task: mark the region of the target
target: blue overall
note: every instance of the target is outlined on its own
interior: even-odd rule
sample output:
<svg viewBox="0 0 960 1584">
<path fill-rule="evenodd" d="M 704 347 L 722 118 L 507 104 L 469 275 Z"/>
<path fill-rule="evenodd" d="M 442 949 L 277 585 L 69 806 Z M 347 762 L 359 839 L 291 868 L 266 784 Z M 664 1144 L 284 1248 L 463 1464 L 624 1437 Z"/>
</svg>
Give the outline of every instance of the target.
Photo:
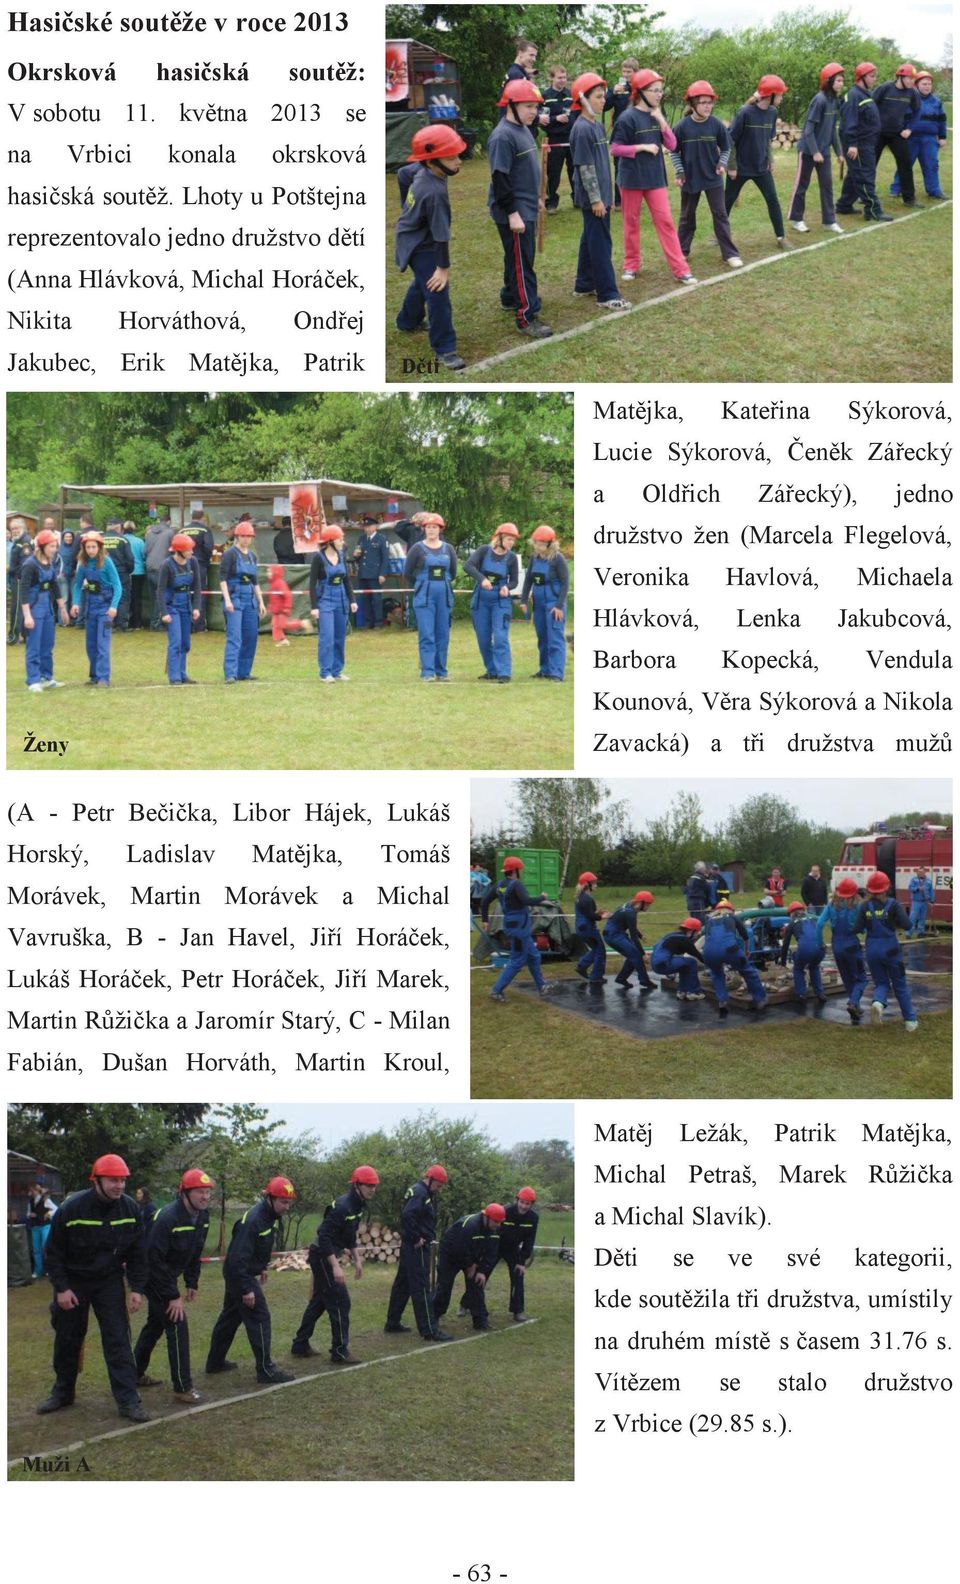
<svg viewBox="0 0 960 1584">
<path fill-rule="evenodd" d="M 453 594 L 446 545 L 432 551 L 424 545 L 423 549 L 424 561 L 415 581 L 413 603 L 416 614 L 421 677 L 446 677 L 451 616 L 453 607 Z"/>
<path fill-rule="evenodd" d="M 679 991 L 684 994 L 695 994 L 699 992 L 698 959 L 688 954 L 672 951 L 669 943 L 671 936 L 662 937 L 654 946 L 651 955 L 651 967 L 658 974 L 677 978 Z"/>
<path fill-rule="evenodd" d="M 846 907 L 829 904 L 821 913 L 817 922 L 820 940 L 826 923 L 830 923 L 832 934 L 831 944 L 835 963 L 848 997 L 848 1006 L 858 1008 L 867 983 L 867 977 L 862 946 L 854 927 L 858 910 L 857 906 Z"/>
<path fill-rule="evenodd" d="M 341 556 L 334 564 L 324 554 L 323 559 L 324 580 L 318 587 L 318 659 L 320 675 L 337 677 L 343 672 L 345 663 L 345 646 L 349 611 L 346 588 L 347 568 Z"/>
<path fill-rule="evenodd" d="M 909 929 L 906 938 L 922 937 L 925 931 L 928 908 L 935 901 L 935 893 L 933 885 L 928 876 L 921 882 L 918 876 L 913 875 L 908 886 L 910 897 Z"/>
<path fill-rule="evenodd" d="M 257 560 L 251 552 L 242 552 L 235 546 L 236 554 L 236 575 L 227 581 L 228 590 L 233 608 L 232 612 L 225 611 L 226 639 L 224 655 L 224 674 L 226 679 L 245 680 L 251 673 L 257 648 L 259 629 L 259 608 L 256 596 L 257 579 Z"/>
<path fill-rule="evenodd" d="M 630 904 L 625 904 L 623 908 L 617 910 L 605 924 L 603 930 L 603 940 L 614 950 L 620 953 L 624 961 L 624 966 L 617 978 L 618 983 L 627 984 L 631 975 L 635 970 L 640 984 L 649 985 L 650 981 L 642 952 L 618 923 L 624 915 L 632 916 L 634 927 L 636 923 L 636 908 Z"/>
<path fill-rule="evenodd" d="M 911 166 L 919 159 L 926 195 L 933 198 L 943 198 L 939 166 L 939 151 L 938 136 L 946 138 L 947 130 L 942 103 L 936 94 L 932 93 L 925 96 L 921 94 L 921 105 L 919 114 L 910 121 L 911 138 L 906 142 Z M 890 193 L 899 197 L 901 191 L 899 171 L 891 184 Z"/>
<path fill-rule="evenodd" d="M 109 682 L 111 674 L 111 642 L 113 623 L 107 617 L 107 613 L 112 607 L 113 586 L 101 570 L 93 565 L 85 565 L 82 569 L 81 594 L 82 598 L 81 617 L 85 625 L 85 643 L 90 679 L 99 682 Z"/>
<path fill-rule="evenodd" d="M 164 624 L 167 637 L 167 671 L 169 683 L 181 686 L 186 679 L 187 656 L 191 647 L 194 574 L 192 564 L 181 567 L 174 561 L 172 565 L 174 569 L 164 590 L 164 614 L 169 614 L 171 618 L 169 624 Z"/>
<path fill-rule="evenodd" d="M 867 901 L 861 910 L 860 917 L 866 928 L 865 946 L 867 963 L 874 982 L 874 1000 L 884 1008 L 888 1005 L 889 990 L 893 989 L 905 1022 L 912 1022 L 916 1020 L 894 921 L 891 914 L 898 910 L 898 905 L 892 897 L 881 902 Z"/>
<path fill-rule="evenodd" d="M 578 896 L 575 905 L 575 931 L 579 938 L 587 945 L 587 949 L 577 963 L 578 971 L 587 971 L 592 982 L 597 982 L 603 979 L 606 965 L 606 953 L 602 937 L 594 919 L 581 909 L 581 900 Z M 592 893 L 584 892 L 584 896 L 592 896 Z"/>
<path fill-rule="evenodd" d="M 509 594 L 503 596 L 500 591 L 506 587 L 506 571 L 509 555 L 497 555 L 487 546 L 480 561 L 480 572 L 494 585 L 488 591 L 477 583 L 471 601 L 471 609 L 475 631 L 482 660 L 487 674 L 496 677 L 511 678 L 511 655 L 509 637 L 512 604 Z"/>
<path fill-rule="evenodd" d="M 27 601 L 34 623 L 33 629 L 25 629 L 26 649 L 26 682 L 28 686 L 53 680 L 53 654 L 57 616 L 55 600 L 55 571 L 53 567 L 43 567 L 37 562 L 40 575 L 39 581 L 31 588 Z"/>
<path fill-rule="evenodd" d="M 792 966 L 795 994 L 802 999 L 806 996 L 808 973 L 811 987 L 818 998 L 824 996 L 820 969 L 825 953 L 825 948 L 820 938 L 816 919 L 807 916 L 791 924 L 790 929 L 796 946 L 792 960 Z"/>
<path fill-rule="evenodd" d="M 538 988 L 543 988 L 544 982 L 541 967 L 541 955 L 533 935 L 530 908 L 518 906 L 513 890 L 513 882 L 498 888 L 503 914 L 503 929 L 510 939 L 511 955 L 509 962 L 502 970 L 493 988 L 495 993 L 502 993 L 524 967 L 528 968 Z"/>
<path fill-rule="evenodd" d="M 560 597 L 560 587 L 552 560 L 536 555 L 531 560 L 531 594 L 534 624 L 537 638 L 541 676 L 564 678 L 566 653 L 565 631 L 566 603 Z M 562 608 L 564 620 L 556 621 L 551 613 L 554 608 Z"/>
<path fill-rule="evenodd" d="M 711 916 L 705 920 L 702 953 L 710 974 L 718 1005 L 726 1006 L 728 998 L 724 969 L 728 965 L 741 975 L 745 982 L 755 1006 L 764 1005 L 766 995 L 759 974 L 749 961 L 732 916 Z"/>
</svg>

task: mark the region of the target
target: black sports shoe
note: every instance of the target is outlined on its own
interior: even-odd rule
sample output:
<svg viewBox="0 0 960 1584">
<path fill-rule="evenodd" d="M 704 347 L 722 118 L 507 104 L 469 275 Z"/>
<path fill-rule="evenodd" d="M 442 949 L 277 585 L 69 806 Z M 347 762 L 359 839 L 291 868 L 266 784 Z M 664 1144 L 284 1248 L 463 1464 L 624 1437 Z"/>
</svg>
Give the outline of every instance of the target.
<svg viewBox="0 0 960 1584">
<path fill-rule="evenodd" d="M 123 1417 L 135 1423 L 143 1423 L 151 1421 L 151 1416 L 138 1400 L 119 1405 L 118 1413 Z"/>
<path fill-rule="evenodd" d="M 412 1333 L 412 1328 L 404 1324 L 399 1323 L 395 1324 L 385 1324 L 384 1329 L 385 1334 L 408 1334 Z"/>
<path fill-rule="evenodd" d="M 348 1349 L 331 1351 L 330 1358 L 331 1364 L 348 1366 L 349 1365 L 357 1365 L 360 1361 L 351 1354 Z"/>
<path fill-rule="evenodd" d="M 454 1337 L 452 1335 L 441 1330 L 437 1331 L 424 1337 L 423 1340 L 432 1342 L 443 1343 L 453 1341 Z"/>
<path fill-rule="evenodd" d="M 318 1352 L 308 1343 L 299 1344 L 292 1345 L 290 1351 L 293 1356 L 306 1358 L 320 1356 Z"/>
<path fill-rule="evenodd" d="M 259 1384 L 274 1385 L 293 1382 L 298 1377 L 273 1365 L 269 1371 L 258 1371 L 256 1378 Z"/>
<path fill-rule="evenodd" d="M 36 1408 L 37 1415 L 44 1415 L 74 1406 L 74 1397 L 65 1397 L 55 1390 Z"/>
<path fill-rule="evenodd" d="M 461 371 L 467 366 L 466 361 L 456 351 L 444 354 L 438 354 L 438 360 L 442 366 L 452 371 Z"/>
<path fill-rule="evenodd" d="M 238 1365 L 233 1361 L 225 1360 L 219 1364 L 210 1364 L 209 1361 L 205 1367 L 205 1374 L 210 1375 L 235 1371 L 238 1369 Z"/>
</svg>

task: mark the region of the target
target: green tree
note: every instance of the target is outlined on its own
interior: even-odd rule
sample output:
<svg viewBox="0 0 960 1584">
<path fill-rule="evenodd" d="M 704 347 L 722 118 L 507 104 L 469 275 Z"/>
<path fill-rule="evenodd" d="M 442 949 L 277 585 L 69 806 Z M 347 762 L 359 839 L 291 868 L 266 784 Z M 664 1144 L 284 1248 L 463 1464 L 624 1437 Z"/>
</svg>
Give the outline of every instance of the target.
<svg viewBox="0 0 960 1584">
<path fill-rule="evenodd" d="M 149 1181 L 183 1130 L 195 1126 L 209 1109 L 208 1105 L 129 1105 L 111 1103 L 90 1105 L 62 1104 L 12 1104 L 8 1109 L 8 1133 L 12 1148 L 59 1168 L 67 1193 L 86 1186 L 92 1161 L 107 1152 L 120 1153 L 131 1172 L 131 1189 L 140 1180 Z"/>
<path fill-rule="evenodd" d="M 250 1104 L 233 1104 L 216 1108 L 203 1143 L 203 1166 L 216 1180 L 221 1221 L 219 1251 L 223 1254 L 226 1242 L 227 1206 L 229 1199 L 245 1198 L 252 1201 L 272 1175 L 288 1175 L 285 1165 L 283 1147 L 275 1135 L 286 1125 L 281 1121 L 267 1122 L 268 1109 Z"/>
<path fill-rule="evenodd" d="M 575 1186 L 573 1146 L 567 1141 L 560 1139 L 521 1142 L 512 1146 L 506 1151 L 506 1166 L 512 1174 L 510 1182 L 504 1186 L 504 1193 L 511 1197 L 523 1183 L 534 1187 L 540 1201 L 574 1203 Z"/>
<path fill-rule="evenodd" d="M 603 851 L 614 843 L 627 823 L 627 803 L 613 799 L 609 787 L 602 781 L 590 778 L 530 778 L 519 778 L 515 785 L 511 806 L 514 816 L 513 837 L 520 845 L 559 849 L 561 856 L 561 892 L 566 884 L 568 872 L 601 862 Z"/>
<path fill-rule="evenodd" d="M 359 1133 L 330 1153 L 324 1163 L 332 1192 L 343 1193 L 356 1164 L 371 1164 L 382 1179 L 370 1214 L 397 1228 L 406 1189 L 433 1163 L 441 1163 L 449 1174 L 449 1183 L 440 1196 L 437 1219 L 439 1231 L 464 1214 L 475 1211 L 491 1199 L 504 1179 L 504 1157 L 484 1129 L 479 1129 L 470 1118 L 446 1119 L 428 1111 L 400 1122 L 391 1132 Z"/>
</svg>

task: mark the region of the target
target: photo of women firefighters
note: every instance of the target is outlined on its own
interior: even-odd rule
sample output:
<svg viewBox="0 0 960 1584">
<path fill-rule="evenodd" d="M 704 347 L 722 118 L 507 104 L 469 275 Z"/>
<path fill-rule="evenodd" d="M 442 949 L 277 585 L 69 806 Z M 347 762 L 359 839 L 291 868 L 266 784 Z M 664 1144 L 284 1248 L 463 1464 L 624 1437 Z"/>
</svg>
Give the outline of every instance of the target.
<svg viewBox="0 0 960 1584">
<path fill-rule="evenodd" d="M 135 1429 L 138 1480 L 210 1476 L 219 1479 L 572 1479 L 574 1172 L 572 1107 L 560 1104 L 442 1106 L 430 1111 L 388 1106 L 12 1105 L 8 1108 L 9 1384 L 8 1474 L 15 1478 L 42 1477 L 59 1451 L 86 1458 L 86 1478 L 130 1479 L 132 1466 L 124 1435 Z M 427 1473 L 417 1447 L 432 1448 Z"/>
<path fill-rule="evenodd" d="M 19 768 L 502 768 L 526 762 L 525 727 L 536 718 L 538 765 L 559 769 L 572 764 L 573 403 L 571 394 L 280 395 L 95 393 L 87 396 L 15 394 L 8 402 L 8 744 Z M 43 753 L 23 754 L 27 741 L 43 743 Z"/>
<path fill-rule="evenodd" d="M 945 14 L 904 11 L 889 0 L 847 11 L 819 3 L 772 16 L 749 5 L 721 27 L 688 0 L 666 12 L 643 5 L 390 6 L 386 7 L 387 281 L 387 377 L 390 382 L 466 379 L 528 382 L 846 380 L 851 372 L 848 284 L 851 273 L 865 283 L 871 300 L 870 378 L 895 381 L 950 378 L 950 222 L 952 58 Z M 631 338 L 642 346 L 642 375 L 626 353 Z M 765 326 L 761 354 L 752 328 Z"/>
<path fill-rule="evenodd" d="M 642 782 L 522 778 L 473 782 L 471 868 L 472 1088 L 474 1094 L 649 1097 L 936 1098 L 951 1094 L 952 824 L 949 783 L 935 780 Z"/>
</svg>

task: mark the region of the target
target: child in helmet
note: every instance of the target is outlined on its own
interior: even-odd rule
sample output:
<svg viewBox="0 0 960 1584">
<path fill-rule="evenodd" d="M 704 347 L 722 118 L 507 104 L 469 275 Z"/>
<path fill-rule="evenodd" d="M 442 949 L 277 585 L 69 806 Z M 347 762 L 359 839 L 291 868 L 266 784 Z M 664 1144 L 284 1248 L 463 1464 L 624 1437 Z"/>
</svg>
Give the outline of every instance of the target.
<svg viewBox="0 0 960 1584">
<path fill-rule="evenodd" d="M 723 181 L 730 154 L 730 140 L 724 124 L 712 111 L 718 97 L 708 81 L 698 80 L 689 86 L 685 95 L 684 114 L 673 130 L 676 141 L 671 157 L 681 191 L 681 202 L 678 238 L 683 255 L 688 258 L 696 228 L 696 214 L 701 194 L 705 196 L 712 215 L 714 233 L 725 261 L 732 268 L 742 268 L 742 261 L 733 240 L 723 197 Z"/>
<path fill-rule="evenodd" d="M 908 930 L 909 922 L 905 911 L 896 899 L 889 896 L 890 884 L 888 877 L 880 872 L 873 872 L 866 879 L 867 898 L 859 907 L 854 926 L 857 934 L 864 932 L 867 964 L 874 982 L 874 995 L 871 1007 L 871 1018 L 874 1023 L 881 1023 L 885 1014 L 891 986 L 899 1004 L 907 1033 L 915 1032 L 918 1024 L 909 989 L 897 930 Z"/>
<path fill-rule="evenodd" d="M 870 62 L 860 62 L 854 70 L 854 83 L 844 100 L 840 120 L 841 142 L 846 154 L 847 169 L 836 210 L 837 214 L 854 214 L 854 202 L 862 203 L 863 218 L 869 222 L 889 222 L 893 218 L 883 212 L 876 190 L 876 151 L 881 127 L 880 116 L 872 92 L 877 80 L 877 68 Z"/>
<path fill-rule="evenodd" d="M 911 165 L 919 159 L 926 195 L 934 199 L 943 199 L 939 167 L 939 149 L 947 144 L 947 118 L 942 102 L 933 91 L 933 78 L 929 71 L 922 69 L 917 71 L 914 83 L 921 104 L 909 122 L 910 138 L 905 142 Z M 901 194 L 899 169 L 890 188 L 891 195 L 897 196 Z"/>
<path fill-rule="evenodd" d="M 819 75 L 820 88 L 809 104 L 798 147 L 798 166 L 789 212 L 789 220 L 794 230 L 805 234 L 810 230 L 804 220 L 805 200 L 812 173 L 816 171 L 820 194 L 822 223 L 825 229 L 841 234 L 843 229 L 836 220 L 832 181 L 831 152 L 842 158 L 838 127 L 840 99 L 844 86 L 844 69 L 838 62 L 830 62 L 822 68 Z"/>
<path fill-rule="evenodd" d="M 569 586 L 569 575 L 566 561 L 559 550 L 555 531 L 547 525 L 540 525 L 532 534 L 533 553 L 527 568 L 521 592 L 520 610 L 526 616 L 528 602 L 532 597 L 533 617 L 539 651 L 539 669 L 534 677 L 561 683 L 564 679 L 566 649 L 565 632 L 566 604 Z"/>
<path fill-rule="evenodd" d="M 92 531 L 82 537 L 80 553 L 73 582 L 73 601 L 70 614 L 75 620 L 82 616 L 89 669 L 88 685 L 109 687 L 111 675 L 111 642 L 113 627 L 122 594 L 121 580 L 112 562 L 107 556 L 102 535 Z"/>
<path fill-rule="evenodd" d="M 576 965 L 576 973 L 595 985 L 605 983 L 606 951 L 598 924 L 608 915 L 598 907 L 593 892 L 597 879 L 596 875 L 588 871 L 579 875 L 575 896 L 575 932 L 587 948 Z"/>
<path fill-rule="evenodd" d="M 356 614 L 357 606 L 352 597 L 352 591 L 344 553 L 344 534 L 341 525 L 333 524 L 322 529 L 319 536 L 321 549 L 311 560 L 309 581 L 311 613 L 318 626 L 318 661 L 321 681 L 325 683 L 350 681 L 344 669 L 348 614 Z"/>
<path fill-rule="evenodd" d="M 847 1007 L 852 1023 L 860 1023 L 860 1004 L 867 982 L 863 951 L 856 929 L 859 906 L 859 894 L 856 882 L 852 877 L 844 877 L 838 883 L 827 906 L 822 910 L 817 921 L 818 936 L 821 941 L 827 923 L 831 928 L 831 944 L 835 963 L 848 996 Z"/>
<path fill-rule="evenodd" d="M 507 80 L 498 103 L 504 114 L 490 135 L 487 151 L 491 177 L 488 199 L 488 211 L 498 230 L 503 250 L 504 271 L 500 297 L 501 308 L 514 313 L 518 332 L 535 340 L 548 338 L 553 331 L 539 319 L 541 305 L 536 270 L 536 237 L 540 206 L 540 161 L 533 126 L 538 120 L 543 100 L 537 85 L 526 79 Z"/>
<path fill-rule="evenodd" d="M 401 272 L 409 268 L 413 277 L 396 319 L 396 328 L 409 334 L 419 330 L 427 317 L 430 345 L 441 365 L 455 372 L 467 367 L 464 359 L 458 354 L 449 289 L 450 266 L 451 210 L 446 180 L 460 171 L 460 156 L 468 145 L 448 123 L 437 123 L 415 132 L 407 164 L 416 167 L 410 179 L 403 170 L 400 181 L 402 209 L 395 228 L 395 258 Z"/>
<path fill-rule="evenodd" d="M 656 941 L 651 954 L 651 967 L 655 972 L 665 976 L 676 977 L 678 981 L 677 1001 L 698 1001 L 704 999 L 699 987 L 697 963 L 703 964 L 704 960 L 695 943 L 703 927 L 703 921 L 689 916 L 674 930 L 667 933 Z"/>
<path fill-rule="evenodd" d="M 289 646 L 288 631 L 308 633 L 313 632 L 310 620 L 296 618 L 292 615 L 293 593 L 286 581 L 283 564 L 273 563 L 268 570 L 268 583 L 267 606 L 270 613 L 272 638 L 276 647 Z"/>
<path fill-rule="evenodd" d="M 778 247 L 787 249 L 783 216 L 774 180 L 771 149 L 783 96 L 788 90 L 784 80 L 775 74 L 764 74 L 759 80 L 755 93 L 737 113 L 728 130 L 732 149 L 727 170 L 724 198 L 726 211 L 730 215 L 745 183 L 752 181 L 763 195 Z"/>
<path fill-rule="evenodd" d="M 509 632 L 512 613 L 511 591 L 516 588 L 519 581 L 519 562 L 514 550 L 520 533 L 513 523 L 502 523 L 495 531 L 490 544 L 474 552 L 465 563 L 465 570 L 474 578 L 475 586 L 471 601 L 471 612 L 478 645 L 485 668 L 478 680 L 506 684 L 511 681 L 512 667 Z"/>
<path fill-rule="evenodd" d="M 792 963 L 795 995 L 800 1002 L 805 1001 L 807 993 L 807 977 L 819 1003 L 824 1005 L 827 999 L 824 994 L 820 969 L 825 953 L 817 919 L 810 915 L 802 901 L 793 901 L 788 907 L 789 922 L 783 932 L 779 961 L 781 966 L 787 966 L 790 942 L 796 942 Z"/>
<path fill-rule="evenodd" d="M 626 903 L 617 909 L 608 917 L 603 930 L 604 942 L 623 956 L 623 966 L 613 982 L 620 986 L 628 988 L 632 974 L 636 972 L 641 994 L 650 994 L 655 988 L 648 974 L 644 958 L 643 938 L 637 927 L 637 913 L 645 910 L 654 900 L 652 893 L 641 889 Z"/>
<path fill-rule="evenodd" d="M 877 165 L 885 148 L 889 148 L 894 156 L 900 183 L 900 196 L 905 207 L 917 207 L 912 163 L 909 150 L 913 137 L 913 128 L 921 109 L 921 98 L 915 86 L 916 69 L 910 62 L 897 67 L 894 79 L 880 84 L 874 91 L 873 96 L 880 116 L 880 129 L 876 147 Z"/>
<path fill-rule="evenodd" d="M 685 285 L 696 285 L 680 246 L 670 209 L 663 149 L 673 152 L 677 146 L 675 137 L 659 107 L 663 94 L 663 79 L 654 70 L 636 70 L 630 80 L 630 102 L 614 123 L 611 140 L 611 152 L 618 161 L 618 176 L 623 214 L 624 244 L 623 280 L 633 280 L 640 269 L 640 218 L 642 203 L 646 201 L 665 258 L 675 278 Z"/>
<path fill-rule="evenodd" d="M 607 88 L 606 82 L 594 72 L 580 73 L 571 86 L 573 108 L 577 113 L 570 132 L 571 151 L 574 167 L 574 203 L 581 211 L 583 229 L 573 295 L 595 296 L 599 307 L 612 310 L 626 309 L 631 305 L 620 295 L 612 262 L 612 240 L 609 217 L 613 199 L 613 188 L 608 147 L 603 128 L 603 117 Z"/>
</svg>

